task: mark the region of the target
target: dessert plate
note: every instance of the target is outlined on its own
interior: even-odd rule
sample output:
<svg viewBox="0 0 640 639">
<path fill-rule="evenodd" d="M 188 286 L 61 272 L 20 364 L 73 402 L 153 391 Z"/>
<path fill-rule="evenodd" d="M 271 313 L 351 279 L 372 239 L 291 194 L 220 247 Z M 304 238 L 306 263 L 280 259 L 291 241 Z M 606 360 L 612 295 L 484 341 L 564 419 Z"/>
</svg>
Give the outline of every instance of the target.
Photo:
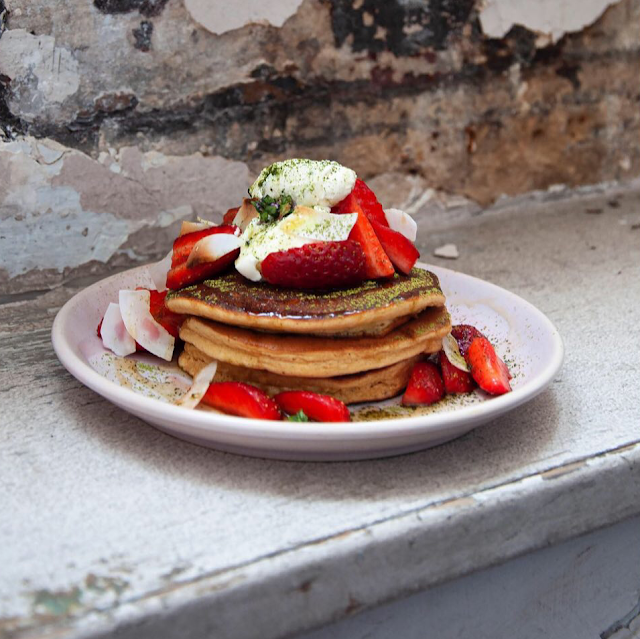
<svg viewBox="0 0 640 639">
<path fill-rule="evenodd" d="M 177 366 L 147 355 L 119 358 L 103 348 L 96 328 L 109 303 L 118 300 L 118 290 L 140 286 L 154 288 L 147 265 L 109 277 L 76 294 L 59 312 L 53 324 L 52 341 L 56 354 L 65 368 L 81 382 L 110 401 L 155 427 L 184 440 L 229 452 L 268 458 L 327 461 L 377 458 L 411 452 L 437 445 L 457 437 L 512 410 L 536 396 L 548 385 L 562 364 L 563 346 L 557 330 L 545 315 L 525 300 L 496 285 L 445 268 L 419 264 L 438 274 L 454 324 L 469 323 L 484 332 L 508 364 L 513 375 L 511 392 L 498 397 L 490 397 L 481 391 L 447 398 L 433 406 L 414 409 L 402 407 L 399 399 L 351 407 L 354 421 L 347 423 L 311 423 L 277 422 L 236 417 L 206 410 L 191 410 L 171 404 L 188 388 L 190 380 Z"/>
</svg>

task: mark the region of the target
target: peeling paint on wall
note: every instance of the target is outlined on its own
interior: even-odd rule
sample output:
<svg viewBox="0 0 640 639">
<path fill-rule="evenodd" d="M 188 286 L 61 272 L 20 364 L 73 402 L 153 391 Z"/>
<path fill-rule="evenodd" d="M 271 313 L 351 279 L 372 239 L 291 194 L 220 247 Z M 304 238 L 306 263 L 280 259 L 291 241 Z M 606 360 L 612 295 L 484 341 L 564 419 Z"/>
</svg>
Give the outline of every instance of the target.
<svg viewBox="0 0 640 639">
<path fill-rule="evenodd" d="M 35 117 L 42 108 L 51 104 L 60 103 L 77 92 L 80 82 L 78 63 L 72 52 L 63 47 L 56 46 L 54 37 L 47 35 L 34 35 L 22 29 L 7 30 L 0 40 L 0 73 L 11 80 L 12 90 L 22 115 L 26 117 Z"/>
<path fill-rule="evenodd" d="M 616 4 L 618 0 L 576 0 L 572 2 L 555 0 L 537 0 L 533 2 L 529 0 L 486 0 L 479 16 L 483 32 L 493 38 L 502 38 L 509 32 L 514 25 L 520 25 L 532 31 L 549 36 L 550 40 L 554 42 L 567 33 L 579 31 L 594 22 L 604 11 L 607 7 Z"/>
<path fill-rule="evenodd" d="M 197 215 L 218 221 L 225 210 L 236 204 L 250 182 L 245 164 L 197 154 L 185 157 L 166 156 L 156 152 L 142 153 L 136 148 L 124 148 L 118 153 L 104 153 L 97 161 L 82 153 L 65 147 L 53 141 L 24 138 L 18 141 L 0 144 L 0 175 L 8 177 L 0 183 L 0 266 L 12 277 L 37 269 L 63 269 L 76 267 L 93 260 L 105 262 L 121 249 L 132 234 L 146 228 L 165 228 L 179 220 L 192 218 Z"/>
<path fill-rule="evenodd" d="M 282 26 L 287 19 L 295 14 L 303 0 L 280 0 L 276 2 L 266 2 L 262 0 L 238 0 L 234 2 L 221 2 L 217 0 L 185 0 L 185 5 L 189 13 L 194 20 L 210 32 L 218 35 L 254 23 L 266 23 L 278 27 Z"/>
<path fill-rule="evenodd" d="M 88 269 L 96 276 L 158 257 L 158 247 L 166 247 L 179 216 L 217 217 L 245 191 L 247 175 L 282 157 L 329 157 L 350 166 L 379 190 L 382 198 L 438 225 L 470 213 L 504 195 L 518 195 L 561 182 L 570 186 L 632 178 L 640 174 L 638 61 L 640 57 L 640 0 L 420 0 L 258 0 L 68 0 L 51 9 L 47 0 L 10 0 L 0 45 L 0 140 L 15 141 L 0 148 L 0 231 L 32 239 L 24 245 L 18 239 L 21 257 L 8 263 L 0 282 L 16 291 L 83 277 Z"/>
</svg>

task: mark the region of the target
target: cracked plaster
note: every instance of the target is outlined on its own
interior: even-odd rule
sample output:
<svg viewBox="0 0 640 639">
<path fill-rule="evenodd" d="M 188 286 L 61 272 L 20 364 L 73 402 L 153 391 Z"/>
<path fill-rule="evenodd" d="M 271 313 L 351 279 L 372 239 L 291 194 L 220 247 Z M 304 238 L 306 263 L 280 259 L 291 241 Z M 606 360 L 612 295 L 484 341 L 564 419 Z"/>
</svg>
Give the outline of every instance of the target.
<svg viewBox="0 0 640 639">
<path fill-rule="evenodd" d="M 281 27 L 288 18 L 295 14 L 303 0 L 280 0 L 276 2 L 264 2 L 264 0 L 239 0 L 233 3 L 221 2 L 217 0 L 184 0 L 186 9 L 195 21 L 213 34 L 220 34 L 243 27 L 249 24 L 261 23 Z"/>
<path fill-rule="evenodd" d="M 502 38 L 509 32 L 514 25 L 519 25 L 539 34 L 547 36 L 553 43 L 567 33 L 579 31 L 592 23 L 603 14 L 606 8 L 616 3 L 619 0 L 537 0 L 533 3 L 529 0 L 486 0 L 479 16 L 483 32 L 487 35 L 494 38 Z"/>
<path fill-rule="evenodd" d="M 236 203 L 237 195 L 247 189 L 248 169 L 242 163 L 196 154 L 185 157 L 166 156 L 157 152 L 142 153 L 138 148 L 124 148 L 117 152 L 102 154 L 98 160 L 49 140 L 26 139 L 0 144 L 0 174 L 8 177 L 0 185 L 0 266 L 12 277 L 34 270 L 74 268 L 92 260 L 107 262 L 137 231 L 167 228 L 179 220 L 199 216 L 219 221 L 221 214 Z"/>
<path fill-rule="evenodd" d="M 80 84 L 79 65 L 72 51 L 64 47 L 56 46 L 55 38 L 49 35 L 34 35 L 23 29 L 13 29 L 5 32 L 0 40 L 0 73 L 11 78 L 13 90 L 17 96 L 16 104 L 24 117 L 34 117 L 41 114 L 42 110 L 60 103 L 77 92 Z"/>
</svg>

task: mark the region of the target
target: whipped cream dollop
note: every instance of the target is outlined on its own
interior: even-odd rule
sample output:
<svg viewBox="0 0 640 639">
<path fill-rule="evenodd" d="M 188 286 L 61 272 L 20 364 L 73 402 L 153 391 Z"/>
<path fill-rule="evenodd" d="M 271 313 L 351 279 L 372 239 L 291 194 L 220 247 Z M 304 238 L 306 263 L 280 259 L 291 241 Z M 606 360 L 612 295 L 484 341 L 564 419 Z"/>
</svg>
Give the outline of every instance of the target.
<svg viewBox="0 0 640 639">
<path fill-rule="evenodd" d="M 341 201 L 353 190 L 357 176 L 354 171 L 334 161 L 328 160 L 317 161 L 306 159 L 289 159 L 284 161 L 277 162 L 263 169 L 257 179 L 249 189 L 249 194 L 254 198 L 260 199 L 267 195 L 276 198 L 283 194 L 291 195 L 296 205 L 312 207 L 328 212 L 329 208 Z"/>
<path fill-rule="evenodd" d="M 240 239 L 240 253 L 235 263 L 236 270 L 248 279 L 259 282 L 262 278 L 258 265 L 271 253 L 299 247 L 306 244 L 321 241 L 342 241 L 348 239 L 350 233 L 357 220 L 357 213 L 337 215 L 307 207 L 296 207 L 293 213 L 280 220 L 269 223 L 263 223 L 257 218 L 252 219 Z"/>
</svg>

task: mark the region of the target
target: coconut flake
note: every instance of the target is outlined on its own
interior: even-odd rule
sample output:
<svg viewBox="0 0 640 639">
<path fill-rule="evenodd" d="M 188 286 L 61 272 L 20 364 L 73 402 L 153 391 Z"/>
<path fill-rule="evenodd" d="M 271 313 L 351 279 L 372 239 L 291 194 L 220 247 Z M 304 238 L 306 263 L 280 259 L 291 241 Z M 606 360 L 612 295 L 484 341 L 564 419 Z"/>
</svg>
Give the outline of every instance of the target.
<svg viewBox="0 0 640 639">
<path fill-rule="evenodd" d="M 148 265 L 148 274 L 152 281 L 155 290 L 162 292 L 166 290 L 166 284 L 167 274 L 170 269 L 171 265 L 173 251 L 170 251 L 163 259 L 158 262 Z"/>
<path fill-rule="evenodd" d="M 181 227 L 179 235 L 180 236 L 194 232 L 205 230 L 214 227 L 218 225 L 213 222 L 198 218 L 198 222 L 187 221 L 183 221 Z"/>
<path fill-rule="evenodd" d="M 150 312 L 150 292 L 145 290 L 120 290 L 119 295 L 120 310 L 125 327 L 133 339 L 149 352 L 167 361 L 172 360 L 175 340 L 153 317 Z"/>
<path fill-rule="evenodd" d="M 123 321 L 119 305 L 115 303 L 110 303 L 104 316 L 102 322 L 100 334 L 104 346 L 117 355 L 123 357 L 136 352 L 136 344 L 134 339 L 128 332 Z"/>
<path fill-rule="evenodd" d="M 460 351 L 458 343 L 450 332 L 442 341 L 442 346 L 447 358 L 452 365 L 461 370 L 466 372 L 470 372 L 470 369 L 466 361 Z"/>
<path fill-rule="evenodd" d="M 240 228 L 242 232 L 244 231 L 252 219 L 258 216 L 258 214 L 256 209 L 248 198 L 244 198 L 241 206 L 238 210 L 232 222 L 235 225 Z"/>
<path fill-rule="evenodd" d="M 417 224 L 410 215 L 399 209 L 391 208 L 385 211 L 384 211 L 386 219 L 391 229 L 400 233 L 413 242 L 415 242 L 417 235 Z"/>
<path fill-rule="evenodd" d="M 217 362 L 213 361 L 202 368 L 193 379 L 192 385 L 184 395 L 175 404 L 191 409 L 195 408 L 199 403 L 205 394 L 217 371 Z"/>
<path fill-rule="evenodd" d="M 240 240 L 236 235 L 227 233 L 216 233 L 203 238 L 195 244 L 187 260 L 186 264 L 187 268 L 192 268 L 201 264 L 214 262 L 231 252 L 239 248 L 241 244 Z"/>
</svg>

